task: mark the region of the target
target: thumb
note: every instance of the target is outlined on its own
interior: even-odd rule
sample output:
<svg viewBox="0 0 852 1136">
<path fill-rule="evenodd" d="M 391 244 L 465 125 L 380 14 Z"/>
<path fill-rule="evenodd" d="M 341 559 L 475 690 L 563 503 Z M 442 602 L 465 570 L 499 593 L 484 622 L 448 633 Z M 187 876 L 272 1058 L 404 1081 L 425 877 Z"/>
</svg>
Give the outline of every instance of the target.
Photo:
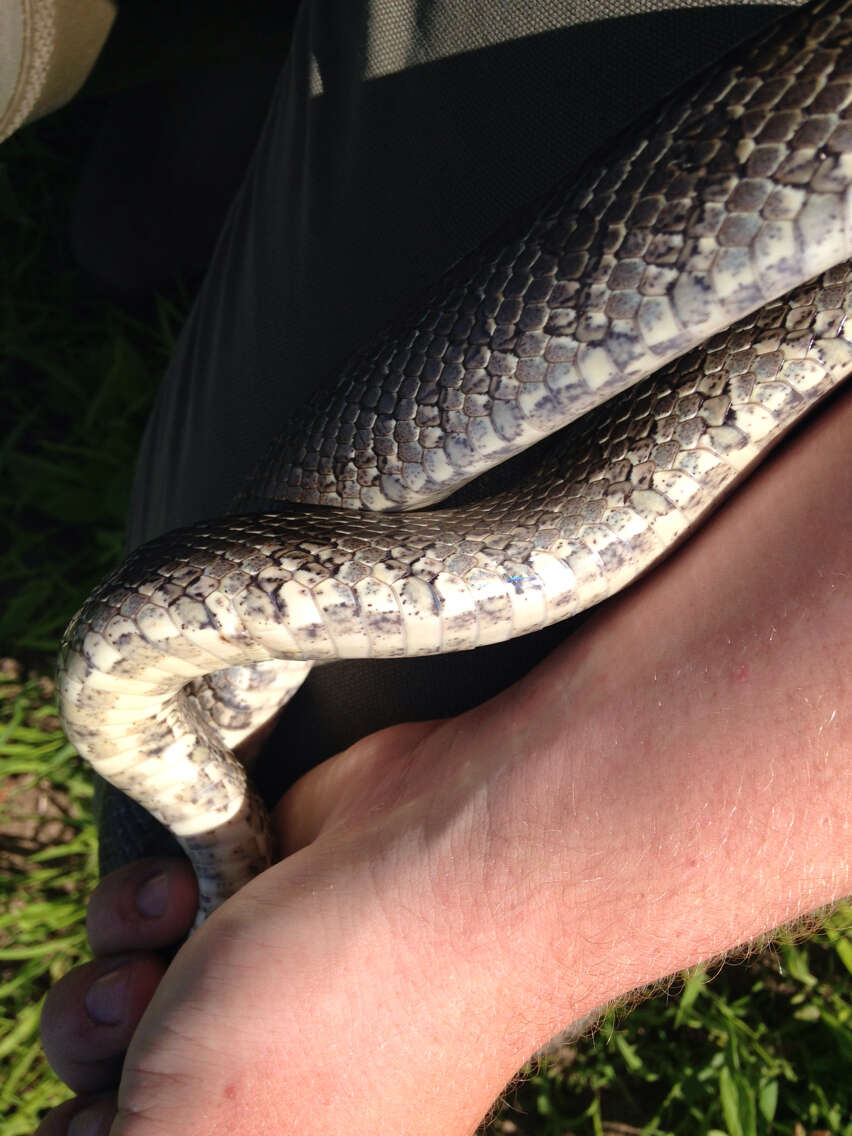
<svg viewBox="0 0 852 1136">
<path fill-rule="evenodd" d="M 367 826 L 412 794 L 416 787 L 406 776 L 418 748 L 441 724 L 440 720 L 396 725 L 371 734 L 311 770 L 292 785 L 273 810 L 272 817 L 282 859 L 314 842 L 321 835 L 334 830 Z"/>
</svg>

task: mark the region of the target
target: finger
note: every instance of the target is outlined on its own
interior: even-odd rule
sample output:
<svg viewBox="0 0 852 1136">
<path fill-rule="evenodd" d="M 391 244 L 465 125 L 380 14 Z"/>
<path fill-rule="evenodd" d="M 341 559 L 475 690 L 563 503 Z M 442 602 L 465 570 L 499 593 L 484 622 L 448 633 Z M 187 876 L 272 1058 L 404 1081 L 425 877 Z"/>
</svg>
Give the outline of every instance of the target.
<svg viewBox="0 0 852 1136">
<path fill-rule="evenodd" d="M 125 865 L 104 878 L 92 894 L 87 911 L 87 928 L 90 945 L 96 956 L 131 950 L 157 950 L 177 943 L 190 929 L 197 907 L 197 883 L 189 863 L 185 860 L 152 858 Z"/>
<path fill-rule="evenodd" d="M 47 1114 L 36 1131 L 35 1136 L 70 1136 L 86 1136 L 108 1136 L 113 1121 L 117 1112 L 116 1093 L 111 1093 L 97 1098 L 89 1097 L 78 1097 L 65 1102 Z M 79 1116 L 74 1130 L 69 1129 L 72 1119 Z"/>
<path fill-rule="evenodd" d="M 48 993 L 42 1010 L 41 1025 L 42 1044 L 49 1063 L 60 1078 L 76 1092 L 91 1093 L 118 1086 L 124 1054 L 136 1027 L 164 974 L 167 962 L 154 953 L 138 953 L 100 958 L 76 968 L 63 977 Z"/>
</svg>

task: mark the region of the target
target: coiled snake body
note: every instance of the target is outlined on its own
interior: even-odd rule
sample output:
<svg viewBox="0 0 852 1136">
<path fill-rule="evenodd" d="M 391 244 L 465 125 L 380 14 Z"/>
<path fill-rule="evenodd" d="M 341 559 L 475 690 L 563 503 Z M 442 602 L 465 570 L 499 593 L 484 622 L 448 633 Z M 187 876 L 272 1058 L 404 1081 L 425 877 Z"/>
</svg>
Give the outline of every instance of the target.
<svg viewBox="0 0 852 1136">
<path fill-rule="evenodd" d="M 267 817 L 230 750 L 283 704 L 315 660 L 416 655 L 468 649 L 542 628 L 606 598 L 664 556 L 784 432 L 852 370 L 852 336 L 847 330 L 852 291 L 852 150 L 852 0 L 830 0 L 801 8 L 678 93 L 607 150 L 604 163 L 571 185 L 563 184 L 451 270 L 434 290 L 341 368 L 340 378 L 294 421 L 251 483 L 252 497 L 268 502 L 268 512 L 237 514 L 167 534 L 139 549 L 95 591 L 65 632 L 57 678 L 67 735 L 100 774 L 141 803 L 177 835 L 200 876 L 200 919 L 271 861 Z M 465 507 L 398 512 L 438 503 L 472 478 L 550 435 L 517 483 Z"/>
</svg>

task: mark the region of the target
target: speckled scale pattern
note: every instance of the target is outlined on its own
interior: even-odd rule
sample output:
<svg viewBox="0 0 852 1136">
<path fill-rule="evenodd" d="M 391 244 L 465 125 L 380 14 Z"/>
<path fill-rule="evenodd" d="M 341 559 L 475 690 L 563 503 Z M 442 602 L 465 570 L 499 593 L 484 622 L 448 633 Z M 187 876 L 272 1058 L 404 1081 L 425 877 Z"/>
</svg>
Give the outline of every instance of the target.
<svg viewBox="0 0 852 1136">
<path fill-rule="evenodd" d="M 182 659 L 231 665 L 270 656 L 270 643 L 262 639 L 275 626 L 275 657 L 293 660 L 403 656 L 470 648 L 542 627 L 589 605 L 588 582 L 598 578 L 603 596 L 657 558 L 701 516 L 770 443 L 834 386 L 852 365 L 852 349 L 846 324 L 852 305 L 852 273 L 846 263 L 712 338 L 705 348 L 670 365 L 664 373 L 629 390 L 540 446 L 535 467 L 515 488 L 461 509 L 438 508 L 404 517 L 284 507 L 274 514 L 232 517 L 172 533 L 141 548 L 95 592 L 68 637 L 66 649 L 86 653 L 87 636 L 102 636 L 119 651 L 110 673 L 138 675 L 148 655 L 167 671 Z M 517 598 L 548 567 L 556 574 L 558 562 L 564 575 L 562 591 L 548 594 L 543 577 L 536 582 L 529 623 L 504 600 Z M 159 643 L 170 643 L 172 661 L 161 656 Z M 161 613 L 169 613 L 168 622 L 155 634 Z M 418 629 L 422 619 L 435 626 L 431 633 Z M 496 616 L 504 605 L 506 626 Z"/>
<path fill-rule="evenodd" d="M 266 454 L 242 502 L 263 499 L 374 509 L 405 509 L 442 499 L 456 487 L 651 373 L 706 336 L 838 261 L 836 229 L 850 226 L 847 191 L 852 177 L 852 114 L 849 75 L 852 53 L 848 3 L 802 8 L 720 70 L 716 68 L 612 144 L 579 182 L 561 183 L 547 198 L 454 267 L 435 288 L 341 368 L 335 383 L 323 391 Z"/>
<path fill-rule="evenodd" d="M 666 554 L 775 441 L 852 370 L 850 187 L 852 180 L 852 0 L 799 9 L 772 34 L 664 108 L 657 128 L 651 119 L 571 192 L 562 187 L 526 222 L 465 261 L 441 284 L 419 318 L 403 319 L 346 367 L 336 393 L 317 402 L 292 430 L 309 448 L 287 444 L 250 487 L 247 496 L 276 502 L 274 511 L 230 516 L 165 535 L 140 549 L 94 592 L 66 631 L 57 672 L 61 711 L 70 739 L 101 774 L 164 821 L 189 854 L 201 881 L 200 920 L 270 860 L 268 820 L 231 750 L 287 699 L 313 661 L 355 656 L 394 657 L 470 649 L 542 628 L 613 594 Z M 481 493 L 462 507 L 434 506 L 481 470 L 537 443 L 507 488 Z M 314 498 L 330 506 L 359 504 L 377 510 L 428 505 L 426 512 L 399 514 L 307 507 Z"/>
<path fill-rule="evenodd" d="M 252 727 L 253 688 L 275 709 L 302 679 L 302 661 L 355 656 L 400 656 L 468 649 L 544 627 L 610 595 L 665 554 L 767 448 L 851 370 L 852 268 L 844 263 L 782 301 L 775 301 L 540 446 L 537 463 L 515 488 L 466 507 L 395 516 L 292 507 L 270 515 L 232 517 L 172 533 L 140 549 L 94 593 L 66 634 L 58 682 L 69 736 L 103 774 L 146 805 L 180 837 L 205 881 L 204 914 L 263 861 L 242 829 L 244 822 L 266 842 L 265 816 L 227 750 Z M 211 686 L 182 686 L 194 675 L 204 674 Z"/>
</svg>

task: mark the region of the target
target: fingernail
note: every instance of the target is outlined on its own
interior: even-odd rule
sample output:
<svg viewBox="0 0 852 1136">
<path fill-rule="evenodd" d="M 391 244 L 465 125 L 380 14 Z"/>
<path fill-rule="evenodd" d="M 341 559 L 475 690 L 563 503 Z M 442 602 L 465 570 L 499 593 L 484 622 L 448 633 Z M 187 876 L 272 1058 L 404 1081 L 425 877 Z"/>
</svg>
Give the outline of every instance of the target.
<svg viewBox="0 0 852 1136">
<path fill-rule="evenodd" d="M 128 974 L 126 967 L 120 967 L 98 978 L 90 987 L 85 997 L 85 1003 L 88 1013 L 97 1024 L 116 1024 L 124 1017 Z"/>
<path fill-rule="evenodd" d="M 67 1129 L 67 1136 L 107 1136 L 110 1125 L 109 1119 L 101 1106 L 95 1106 L 83 1110 L 75 1115 L 71 1120 Z"/>
<path fill-rule="evenodd" d="M 136 900 L 137 908 L 144 917 L 153 918 L 162 916 L 166 908 L 168 896 L 168 879 L 165 872 L 160 872 L 146 881 L 138 891 Z"/>
</svg>

